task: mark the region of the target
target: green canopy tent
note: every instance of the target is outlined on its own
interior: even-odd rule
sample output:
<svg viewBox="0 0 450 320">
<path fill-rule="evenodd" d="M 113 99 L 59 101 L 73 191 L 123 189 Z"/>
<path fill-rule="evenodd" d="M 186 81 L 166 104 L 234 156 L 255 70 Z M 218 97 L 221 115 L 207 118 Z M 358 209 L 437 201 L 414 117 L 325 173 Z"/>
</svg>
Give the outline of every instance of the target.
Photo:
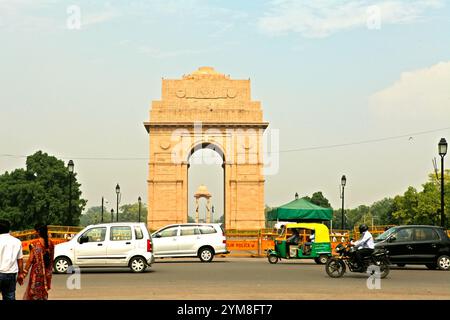
<svg viewBox="0 0 450 320">
<path fill-rule="evenodd" d="M 267 217 L 269 221 L 326 221 L 332 220 L 333 209 L 329 208 L 324 208 L 314 204 L 302 198 L 303 199 L 297 199 L 279 207 L 275 208 L 268 212 Z"/>
</svg>

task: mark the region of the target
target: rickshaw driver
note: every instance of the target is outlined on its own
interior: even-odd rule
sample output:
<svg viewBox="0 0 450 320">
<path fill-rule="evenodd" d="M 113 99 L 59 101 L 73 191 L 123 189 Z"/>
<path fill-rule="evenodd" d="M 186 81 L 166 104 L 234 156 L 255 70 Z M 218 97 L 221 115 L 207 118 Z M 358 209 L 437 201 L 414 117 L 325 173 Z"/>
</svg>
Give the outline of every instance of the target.
<svg viewBox="0 0 450 320">
<path fill-rule="evenodd" d="M 306 255 L 310 255 L 311 253 L 311 247 L 312 245 L 315 241 L 315 229 L 311 230 L 311 233 L 309 237 L 309 242 L 304 243 L 303 248 L 303 254 Z"/>
<path fill-rule="evenodd" d="M 295 227 L 293 230 L 293 235 L 286 240 L 287 245 L 291 245 L 292 244 L 294 245 L 298 245 L 300 239 L 300 235 L 297 229 Z"/>
</svg>

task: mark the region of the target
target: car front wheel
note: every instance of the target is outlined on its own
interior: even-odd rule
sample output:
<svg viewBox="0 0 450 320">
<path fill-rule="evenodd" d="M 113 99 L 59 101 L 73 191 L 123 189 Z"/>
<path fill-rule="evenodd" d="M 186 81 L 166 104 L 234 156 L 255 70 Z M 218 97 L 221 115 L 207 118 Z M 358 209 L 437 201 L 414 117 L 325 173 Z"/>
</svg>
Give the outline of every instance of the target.
<svg viewBox="0 0 450 320">
<path fill-rule="evenodd" d="M 437 266 L 440 270 L 444 270 L 446 271 L 450 269 L 450 257 L 446 255 L 441 255 L 437 260 Z"/>
<path fill-rule="evenodd" d="M 59 257 L 55 260 L 54 265 L 54 267 L 55 273 L 60 274 L 67 273 L 72 263 L 71 263 L 70 259 L 69 259 L 65 257 Z"/>
</svg>

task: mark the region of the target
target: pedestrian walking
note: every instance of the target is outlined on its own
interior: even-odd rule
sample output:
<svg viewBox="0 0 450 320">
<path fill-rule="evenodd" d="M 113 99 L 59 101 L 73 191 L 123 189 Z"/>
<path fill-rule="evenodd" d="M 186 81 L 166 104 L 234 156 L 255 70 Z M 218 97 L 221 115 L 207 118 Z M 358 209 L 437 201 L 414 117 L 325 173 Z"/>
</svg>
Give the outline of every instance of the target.
<svg viewBox="0 0 450 320">
<path fill-rule="evenodd" d="M 30 273 L 29 282 L 23 298 L 25 300 L 48 300 L 48 292 L 51 288 L 52 272 L 54 253 L 54 245 L 48 236 L 48 230 L 46 225 L 37 225 L 35 228 L 39 238 L 33 241 L 32 242 L 32 246 L 29 258 L 24 269 L 24 278 Z"/>
<path fill-rule="evenodd" d="M 3 300 L 15 300 L 16 284 L 16 280 L 21 286 L 23 283 L 23 258 L 22 245 L 20 240 L 10 235 L 10 222 L 6 220 L 0 220 L 0 289 Z"/>
</svg>

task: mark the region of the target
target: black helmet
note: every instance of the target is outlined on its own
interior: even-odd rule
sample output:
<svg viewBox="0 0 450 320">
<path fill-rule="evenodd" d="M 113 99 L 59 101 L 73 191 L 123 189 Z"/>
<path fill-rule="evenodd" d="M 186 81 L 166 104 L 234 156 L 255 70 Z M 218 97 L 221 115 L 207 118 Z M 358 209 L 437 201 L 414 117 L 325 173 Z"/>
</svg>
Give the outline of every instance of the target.
<svg viewBox="0 0 450 320">
<path fill-rule="evenodd" d="M 359 232 L 362 233 L 368 230 L 369 229 L 367 225 L 365 224 L 361 224 L 359 227 Z"/>
</svg>

